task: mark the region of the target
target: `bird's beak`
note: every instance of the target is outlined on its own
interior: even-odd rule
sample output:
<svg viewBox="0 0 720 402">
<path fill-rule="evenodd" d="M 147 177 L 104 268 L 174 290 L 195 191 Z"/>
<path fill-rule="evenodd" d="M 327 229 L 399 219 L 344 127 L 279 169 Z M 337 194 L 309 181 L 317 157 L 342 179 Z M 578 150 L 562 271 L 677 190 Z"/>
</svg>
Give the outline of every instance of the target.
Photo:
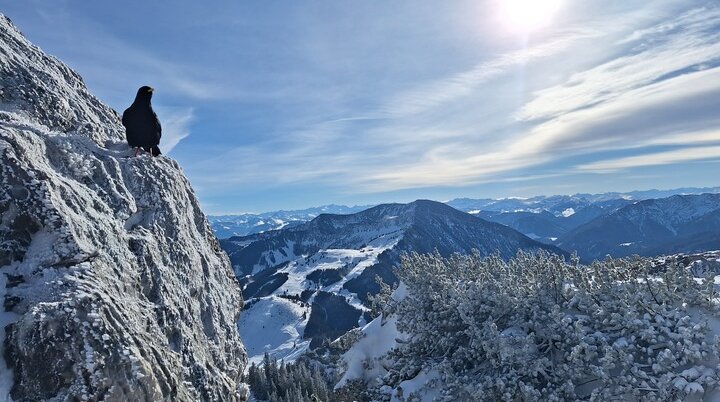
<svg viewBox="0 0 720 402">
<path fill-rule="evenodd" d="M 151 94 L 154 90 L 154 88 L 149 88 L 148 92 L 149 91 Z"/>
</svg>

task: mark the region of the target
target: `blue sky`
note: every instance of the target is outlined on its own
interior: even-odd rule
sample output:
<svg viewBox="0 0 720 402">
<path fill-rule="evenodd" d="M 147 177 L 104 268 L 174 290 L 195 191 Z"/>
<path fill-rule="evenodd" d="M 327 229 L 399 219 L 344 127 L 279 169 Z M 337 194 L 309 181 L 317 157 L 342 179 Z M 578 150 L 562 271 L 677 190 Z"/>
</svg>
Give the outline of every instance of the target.
<svg viewBox="0 0 720 402">
<path fill-rule="evenodd" d="M 131 102 L 139 85 L 156 87 L 153 103 L 164 125 L 163 149 L 180 162 L 209 214 L 298 208 L 330 203 L 357 204 L 463 197 L 497 197 L 719 185 L 720 159 L 720 6 L 716 1 L 536 0 L 546 8 L 557 7 L 540 28 L 532 29 L 516 19 L 523 9 L 509 9 L 500 1 L 245 1 L 130 1 L 116 2 L 0 0 L 3 10 L 33 42 L 79 71 L 94 94 L 121 112 Z"/>
</svg>

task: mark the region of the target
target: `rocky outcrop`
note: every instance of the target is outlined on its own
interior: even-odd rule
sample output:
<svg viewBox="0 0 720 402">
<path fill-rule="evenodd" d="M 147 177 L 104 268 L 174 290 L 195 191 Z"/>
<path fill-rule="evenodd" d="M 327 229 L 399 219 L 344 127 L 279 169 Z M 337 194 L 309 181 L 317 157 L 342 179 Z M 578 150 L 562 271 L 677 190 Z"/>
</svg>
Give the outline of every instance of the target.
<svg viewBox="0 0 720 402">
<path fill-rule="evenodd" d="M 6 17 L 0 16 L 0 271 L 4 310 L 0 321 L 5 322 L 4 361 L 13 374 L 10 391 L 13 400 L 196 401 L 247 400 L 247 387 L 239 381 L 247 358 L 235 325 L 243 303 L 234 274 L 203 214 L 194 193 L 178 164 L 168 157 L 131 157 L 117 113 L 89 93 L 79 75 L 57 60 L 31 45 Z"/>
</svg>

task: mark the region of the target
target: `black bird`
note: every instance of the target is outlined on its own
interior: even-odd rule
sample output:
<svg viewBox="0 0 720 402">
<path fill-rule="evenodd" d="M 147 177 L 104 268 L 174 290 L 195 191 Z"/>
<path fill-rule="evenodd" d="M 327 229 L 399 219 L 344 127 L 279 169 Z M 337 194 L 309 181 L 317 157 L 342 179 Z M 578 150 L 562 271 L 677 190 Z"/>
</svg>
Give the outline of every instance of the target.
<svg viewBox="0 0 720 402">
<path fill-rule="evenodd" d="M 142 86 L 138 91 L 135 99 L 132 105 L 124 111 L 122 118 L 122 123 L 126 129 L 126 138 L 130 147 L 135 148 L 135 157 L 139 154 L 141 149 L 151 153 L 152 156 L 157 156 L 161 154 L 160 150 L 158 146 L 161 138 L 162 132 L 161 125 L 156 114 L 152 109 L 151 100 L 153 88 L 146 86 Z"/>
</svg>

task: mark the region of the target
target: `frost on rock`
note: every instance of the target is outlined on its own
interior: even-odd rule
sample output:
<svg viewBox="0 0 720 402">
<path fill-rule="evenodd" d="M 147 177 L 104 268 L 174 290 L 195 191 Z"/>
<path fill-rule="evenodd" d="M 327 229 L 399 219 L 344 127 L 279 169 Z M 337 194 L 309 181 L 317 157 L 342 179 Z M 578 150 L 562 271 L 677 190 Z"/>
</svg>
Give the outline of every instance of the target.
<svg viewBox="0 0 720 402">
<path fill-rule="evenodd" d="M 0 15 L 0 270 L 3 288 L 4 362 L 12 372 L 12 381 L 0 380 L 0 399 L 6 399 L 8 391 L 14 400 L 179 400 L 247 400 L 246 388 L 240 380 L 247 358 L 235 325 L 243 303 L 231 267 L 212 232 L 192 190 L 177 163 L 168 158 L 131 157 L 117 113 L 89 94 L 79 75 L 29 43 L 5 16 Z"/>
</svg>

